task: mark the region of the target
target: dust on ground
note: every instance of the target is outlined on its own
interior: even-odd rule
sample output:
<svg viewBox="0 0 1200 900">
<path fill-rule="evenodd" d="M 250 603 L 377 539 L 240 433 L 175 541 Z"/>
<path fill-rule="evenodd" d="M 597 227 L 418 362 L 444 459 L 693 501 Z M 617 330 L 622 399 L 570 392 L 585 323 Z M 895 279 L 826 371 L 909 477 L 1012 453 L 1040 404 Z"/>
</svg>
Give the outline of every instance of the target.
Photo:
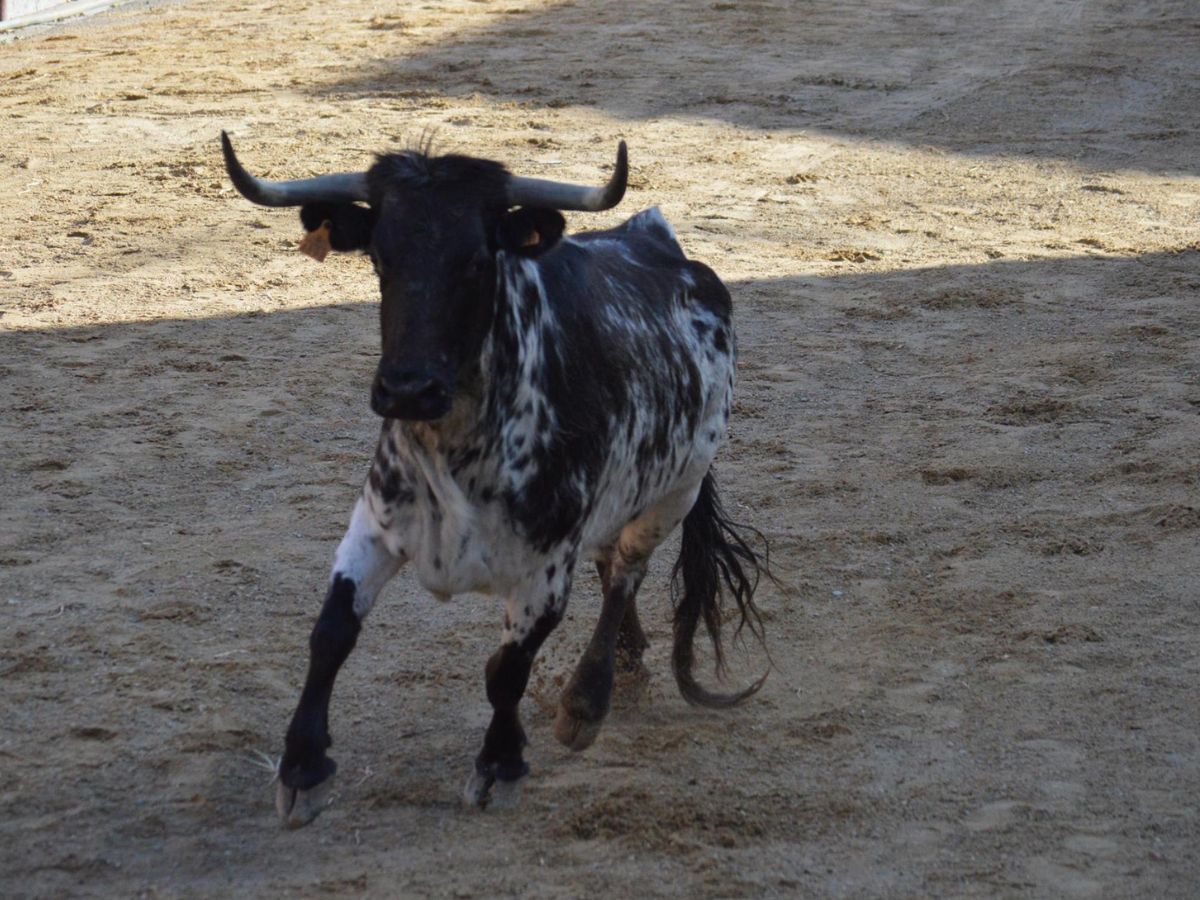
<svg viewBox="0 0 1200 900">
<path fill-rule="evenodd" d="M 400 6 L 300 0 L 130 8 L 0 45 L 0 191 L 10 234 L 0 254 L 0 679 L 0 894 L 20 895 L 839 896 L 1195 896 L 1198 884 L 1200 536 L 1200 308 L 1200 18 L 1191 2 L 702 2 L 432 2 Z M 498 640 L 500 609 L 472 597 L 439 606 L 402 576 L 384 595 L 339 683 L 332 716 L 341 781 L 335 806 L 305 831 L 281 832 L 255 752 L 277 754 L 305 666 L 306 634 L 378 427 L 365 402 L 377 341 L 370 264 L 356 257 L 315 264 L 296 253 L 296 216 L 248 206 L 221 177 L 218 129 L 229 128 L 250 168 L 273 178 L 366 167 L 373 153 L 434 135 L 441 148 L 499 158 L 521 174 L 599 182 L 621 137 L 630 143 L 633 185 L 619 211 L 570 217 L 573 228 L 607 225 L 659 203 L 690 254 L 713 265 L 733 288 L 742 353 L 739 401 L 720 471 L 731 506 L 767 533 L 790 591 L 763 594 L 776 669 L 760 699 L 728 714 L 688 709 L 669 683 L 665 547 L 642 593 L 654 676 L 648 696 L 615 710 L 594 748 L 576 757 L 554 744 L 547 705 L 581 650 L 597 610 L 595 580 L 581 578 L 568 619 L 543 654 L 525 710 L 534 776 L 516 814 L 469 814 L 456 801 L 487 719 L 481 667 Z M 764 660 L 750 653 L 737 677 L 750 678 Z"/>
</svg>

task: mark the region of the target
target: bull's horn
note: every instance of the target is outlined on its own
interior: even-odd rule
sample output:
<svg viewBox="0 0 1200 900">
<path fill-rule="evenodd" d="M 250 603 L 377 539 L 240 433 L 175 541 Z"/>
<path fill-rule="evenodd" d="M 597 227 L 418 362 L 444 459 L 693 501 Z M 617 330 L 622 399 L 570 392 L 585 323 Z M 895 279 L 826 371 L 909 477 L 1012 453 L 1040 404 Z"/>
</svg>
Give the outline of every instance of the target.
<svg viewBox="0 0 1200 900">
<path fill-rule="evenodd" d="M 508 201 L 511 206 L 521 205 L 562 210 L 591 211 L 602 211 L 613 207 L 619 203 L 626 190 L 628 174 L 627 147 L 623 140 L 619 143 L 616 167 L 606 186 L 593 188 L 547 180 L 512 176 L 508 186 Z"/>
<path fill-rule="evenodd" d="M 272 207 L 298 206 L 311 202 L 338 203 L 369 200 L 368 184 L 365 173 L 341 173 L 283 182 L 275 182 L 258 179 L 248 173 L 238 161 L 227 134 L 222 130 L 221 135 L 223 153 L 228 173 L 236 189 L 246 198 L 256 204 Z"/>
</svg>

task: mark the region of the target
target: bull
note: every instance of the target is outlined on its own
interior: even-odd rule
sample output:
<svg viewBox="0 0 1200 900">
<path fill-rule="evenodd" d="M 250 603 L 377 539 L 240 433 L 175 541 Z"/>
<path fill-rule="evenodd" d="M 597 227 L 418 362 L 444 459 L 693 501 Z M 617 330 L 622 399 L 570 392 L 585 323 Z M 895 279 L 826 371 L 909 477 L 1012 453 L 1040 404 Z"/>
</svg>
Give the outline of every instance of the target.
<svg viewBox="0 0 1200 900">
<path fill-rule="evenodd" d="M 755 694 L 767 676 L 731 694 L 702 687 L 693 675 L 694 639 L 702 621 L 721 669 L 723 621 L 733 617 L 761 638 L 763 625 L 753 598 L 767 559 L 724 512 L 711 467 L 729 421 L 735 378 L 735 344 L 729 292 L 710 268 L 685 256 L 670 225 L 654 207 L 611 229 L 566 235 L 563 211 L 602 211 L 619 203 L 629 177 L 626 145 L 621 141 L 612 177 L 600 188 L 515 176 L 497 162 L 460 155 L 433 155 L 427 148 L 378 156 L 369 170 L 278 183 L 249 175 L 222 132 L 225 166 L 237 190 L 251 202 L 270 207 L 297 206 L 311 246 L 369 255 L 380 284 L 381 351 L 370 392 L 370 408 L 383 420 L 374 459 L 336 554 L 325 599 L 311 633 L 309 667 L 279 765 L 276 806 L 285 826 L 302 827 L 325 807 L 336 766 L 330 756 L 329 704 L 334 683 L 381 588 L 407 563 L 422 586 L 440 599 L 471 591 L 498 598 L 505 608 L 500 646 L 487 662 L 484 681 L 493 714 L 462 796 L 470 806 L 512 806 L 529 771 L 518 709 L 537 651 L 562 619 L 580 561 L 594 560 L 602 582 L 602 606 L 593 634 L 559 700 L 554 728 L 557 740 L 577 751 L 593 743 L 610 706 L 615 670 L 641 671 L 646 643 L 635 602 L 653 550 L 682 524 L 680 554 L 672 575 L 674 678 L 686 701 L 708 707 L 729 707 Z"/>
</svg>

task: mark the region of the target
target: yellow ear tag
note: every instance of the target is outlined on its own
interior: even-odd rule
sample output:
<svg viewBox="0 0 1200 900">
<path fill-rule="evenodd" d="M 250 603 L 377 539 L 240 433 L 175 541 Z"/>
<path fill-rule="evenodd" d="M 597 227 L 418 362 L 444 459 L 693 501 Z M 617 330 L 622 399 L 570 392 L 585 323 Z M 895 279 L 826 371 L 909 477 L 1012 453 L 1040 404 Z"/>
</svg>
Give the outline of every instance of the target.
<svg viewBox="0 0 1200 900">
<path fill-rule="evenodd" d="M 532 230 L 523 242 L 522 247 L 528 247 L 537 246 L 540 242 L 540 235 L 536 230 Z"/>
<path fill-rule="evenodd" d="M 300 242 L 298 250 L 318 262 L 322 262 L 332 250 L 330 240 L 331 222 L 326 220 L 316 229 L 306 234 Z"/>
</svg>

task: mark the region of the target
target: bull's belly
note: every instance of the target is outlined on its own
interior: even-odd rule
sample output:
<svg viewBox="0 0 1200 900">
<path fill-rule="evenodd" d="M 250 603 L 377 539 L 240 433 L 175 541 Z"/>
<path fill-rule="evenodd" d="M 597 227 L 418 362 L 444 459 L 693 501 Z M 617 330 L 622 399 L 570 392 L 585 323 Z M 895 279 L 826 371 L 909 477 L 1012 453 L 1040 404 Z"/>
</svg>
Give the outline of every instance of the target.
<svg viewBox="0 0 1200 900">
<path fill-rule="evenodd" d="M 522 539 L 499 499 L 484 504 L 467 496 L 456 482 L 452 484 L 434 474 L 428 491 L 414 485 L 414 500 L 403 509 L 388 509 L 388 515 L 377 518 L 389 521 L 381 536 L 392 553 L 407 560 L 420 585 L 442 600 L 460 592 L 509 596 L 543 571 L 547 563 L 568 555 L 599 559 L 617 541 L 625 527 L 642 518 L 656 522 L 654 544 L 666 538 L 668 533 L 688 510 L 724 436 L 726 423 L 723 403 L 696 428 L 691 441 L 673 441 L 664 458 L 638 463 L 636 446 L 621 443 L 611 448 L 575 546 L 565 537 L 561 544 L 540 550 Z"/>
<path fill-rule="evenodd" d="M 390 551 L 408 560 L 409 567 L 419 584 L 439 600 L 467 592 L 507 596 L 538 575 L 552 559 L 575 548 L 562 545 L 542 554 L 518 537 L 498 504 L 469 508 L 469 515 L 441 513 L 440 518 L 415 503 L 410 516 L 397 517 L 382 538 Z M 637 519 L 652 513 L 666 501 L 676 505 L 681 494 L 692 496 L 712 461 L 712 453 L 702 448 L 698 453 L 688 454 L 683 465 L 651 473 L 649 489 L 639 497 L 624 484 L 606 484 L 584 525 L 578 548 L 579 557 L 597 559 L 616 542 L 624 528 Z"/>
</svg>

